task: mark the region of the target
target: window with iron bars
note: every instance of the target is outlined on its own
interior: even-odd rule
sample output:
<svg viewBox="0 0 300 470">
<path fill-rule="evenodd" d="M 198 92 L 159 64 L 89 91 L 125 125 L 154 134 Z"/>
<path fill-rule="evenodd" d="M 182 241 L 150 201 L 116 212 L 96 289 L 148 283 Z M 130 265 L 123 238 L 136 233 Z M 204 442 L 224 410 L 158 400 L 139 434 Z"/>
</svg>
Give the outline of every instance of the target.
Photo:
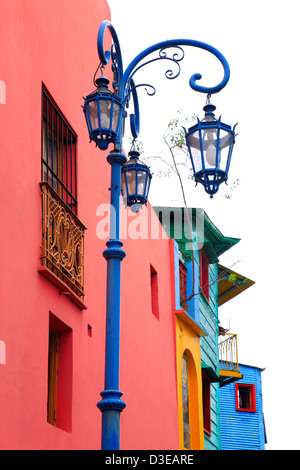
<svg viewBox="0 0 300 470">
<path fill-rule="evenodd" d="M 187 293 L 187 269 L 181 260 L 180 262 L 179 260 L 179 273 L 180 293 L 180 303 L 182 307 L 186 310 L 188 310 L 187 301 L 186 303 Z"/>
<path fill-rule="evenodd" d="M 200 282 L 200 286 L 207 300 L 209 301 L 209 265 L 208 260 L 202 248 L 199 252 L 199 262 L 200 260 L 199 266 Z"/>
<path fill-rule="evenodd" d="M 77 215 L 77 136 L 65 119 L 48 92 L 43 87 L 42 92 L 42 147 L 41 151 L 42 155 L 42 181 L 46 181 L 73 212 Z"/>
<path fill-rule="evenodd" d="M 41 184 L 40 182 L 42 201 L 42 234 L 41 259 L 42 265 L 38 270 L 59 288 L 61 292 L 68 294 L 70 299 L 80 308 L 86 308 L 83 303 L 84 291 L 84 237 L 85 227 L 77 216 L 78 205 L 77 200 L 77 137 L 51 96 L 43 85 L 42 91 L 41 138 Z"/>
</svg>

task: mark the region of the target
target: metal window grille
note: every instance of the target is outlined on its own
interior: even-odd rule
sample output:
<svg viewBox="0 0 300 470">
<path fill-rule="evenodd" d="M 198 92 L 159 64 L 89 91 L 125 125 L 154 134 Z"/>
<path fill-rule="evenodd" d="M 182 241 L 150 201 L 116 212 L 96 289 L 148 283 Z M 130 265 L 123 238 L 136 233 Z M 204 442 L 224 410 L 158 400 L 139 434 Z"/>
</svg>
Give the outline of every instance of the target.
<svg viewBox="0 0 300 470">
<path fill-rule="evenodd" d="M 43 88 L 42 93 L 42 146 L 41 150 L 42 154 L 42 181 L 48 182 L 53 189 L 73 212 L 77 215 L 77 137 L 56 105 L 47 92 Z"/>
<path fill-rule="evenodd" d="M 200 273 L 200 286 L 207 300 L 209 301 L 209 264 L 206 256 L 202 248 L 199 252 L 199 257 L 200 265 L 199 269 Z"/>
<path fill-rule="evenodd" d="M 180 301 L 181 303 L 185 303 L 187 296 L 187 270 L 183 263 L 180 260 L 179 265 L 179 271 L 180 291 Z"/>
</svg>

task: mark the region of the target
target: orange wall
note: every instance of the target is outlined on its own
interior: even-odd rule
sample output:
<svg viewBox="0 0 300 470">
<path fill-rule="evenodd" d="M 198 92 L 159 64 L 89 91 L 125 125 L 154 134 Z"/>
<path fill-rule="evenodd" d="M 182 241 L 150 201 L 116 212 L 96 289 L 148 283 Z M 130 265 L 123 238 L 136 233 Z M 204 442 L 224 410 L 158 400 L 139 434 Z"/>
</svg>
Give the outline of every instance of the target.
<svg viewBox="0 0 300 470">
<path fill-rule="evenodd" d="M 0 364 L 0 449 L 96 449 L 100 447 L 101 425 L 101 414 L 96 406 L 104 386 L 105 291 L 106 265 L 102 254 L 106 242 L 97 238 L 96 229 L 99 218 L 96 214 L 97 206 L 109 201 L 110 168 L 106 160 L 106 153 L 100 151 L 90 144 L 82 109 L 83 99 L 93 88 L 92 80 L 98 61 L 96 42 L 100 22 L 111 17 L 106 1 L 92 0 L 2 0 L 0 37 L 1 51 L 1 79 L 6 84 L 6 104 L 0 104 L 0 212 L 1 216 L 0 237 L 0 339 L 6 346 L 6 364 Z M 123 244 L 127 255 L 122 264 L 121 337 L 120 387 L 127 406 L 121 415 L 121 449 L 178 449 L 177 400 L 176 387 L 174 325 L 172 317 L 169 240 L 137 240 L 125 239 Z M 38 273 L 41 239 L 41 201 L 39 184 L 41 176 L 41 90 L 43 82 L 78 135 L 78 216 L 87 228 L 85 240 L 85 302 L 88 310 L 81 311 Z M 63 431 L 47 423 L 47 379 L 49 311 L 72 329 L 72 432 Z M 158 273 L 160 320 L 151 313 L 150 279 L 150 263 Z M 87 325 L 92 325 L 92 338 L 88 334 Z"/>
</svg>

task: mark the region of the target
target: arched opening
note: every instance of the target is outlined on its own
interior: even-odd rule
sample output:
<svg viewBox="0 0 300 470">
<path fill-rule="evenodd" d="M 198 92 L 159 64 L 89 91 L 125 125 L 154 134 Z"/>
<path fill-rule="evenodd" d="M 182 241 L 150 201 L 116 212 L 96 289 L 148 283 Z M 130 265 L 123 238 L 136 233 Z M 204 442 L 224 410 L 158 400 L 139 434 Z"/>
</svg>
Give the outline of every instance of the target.
<svg viewBox="0 0 300 470">
<path fill-rule="evenodd" d="M 200 442 L 199 417 L 198 389 L 196 368 L 193 357 L 190 351 L 187 348 L 182 355 L 181 366 L 181 379 L 182 401 L 182 412 L 183 426 L 182 430 L 183 434 L 183 447 L 188 450 L 193 449 L 199 449 Z"/>
</svg>

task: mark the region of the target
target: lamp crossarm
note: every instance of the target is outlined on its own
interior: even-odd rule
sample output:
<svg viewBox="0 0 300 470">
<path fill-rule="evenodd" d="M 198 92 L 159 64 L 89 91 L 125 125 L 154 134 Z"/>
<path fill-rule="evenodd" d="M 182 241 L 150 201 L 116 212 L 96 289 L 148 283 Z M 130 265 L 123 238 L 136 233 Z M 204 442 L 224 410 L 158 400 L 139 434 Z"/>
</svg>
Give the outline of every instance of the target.
<svg viewBox="0 0 300 470">
<path fill-rule="evenodd" d="M 124 83 L 125 85 L 128 79 L 132 75 L 135 68 L 146 56 L 158 50 L 163 50 L 174 47 L 182 49 L 179 46 L 191 46 L 205 50 L 216 56 L 222 64 L 224 71 L 224 75 L 222 80 L 218 85 L 211 87 L 205 87 L 195 83 L 203 77 L 199 72 L 191 76 L 189 83 L 193 90 L 207 94 L 213 94 L 222 90 L 228 83 L 230 76 L 230 70 L 228 62 L 222 54 L 216 49 L 214 47 L 200 41 L 185 39 L 177 39 L 175 40 L 169 40 L 161 42 L 151 46 L 143 51 L 133 59 L 124 72 Z M 174 55 L 172 59 L 164 55 L 158 58 L 161 59 L 167 59 L 172 60 L 175 62 L 180 62 Z M 153 61 L 148 61 L 145 65 Z M 183 57 L 179 59 L 182 60 Z"/>
<path fill-rule="evenodd" d="M 112 69 L 114 73 L 114 86 L 116 93 L 122 101 L 124 107 L 132 93 L 134 108 L 134 113 L 130 118 L 131 131 L 134 138 L 137 138 L 139 131 L 139 109 L 138 98 L 136 88 L 143 85 L 135 85 L 133 80 L 133 76 L 138 70 L 147 65 L 158 60 L 167 60 L 177 64 L 179 70 L 175 75 L 172 70 L 168 70 L 164 73 L 167 79 L 175 79 L 180 73 L 180 67 L 179 63 L 184 57 L 184 52 L 181 46 L 188 46 L 198 48 L 206 51 L 214 55 L 222 64 L 224 73 L 223 78 L 219 84 L 211 87 L 207 87 L 203 86 L 198 83 L 202 76 L 200 73 L 196 73 L 191 76 L 189 82 L 190 87 L 195 91 L 211 95 L 220 92 L 228 83 L 230 76 L 230 70 L 228 62 L 225 58 L 217 49 L 210 45 L 197 40 L 187 39 L 180 39 L 168 40 L 157 43 L 149 47 L 137 55 L 128 66 L 123 74 L 123 68 L 121 50 L 118 38 L 115 30 L 112 24 L 108 21 L 104 21 L 100 26 L 98 34 L 98 52 L 100 60 L 103 65 L 107 65 L 112 59 Z M 107 27 L 111 34 L 113 43 L 110 51 L 104 51 L 104 34 Z M 142 63 L 144 59 L 155 51 L 159 51 L 159 56 Z M 178 49 L 171 57 L 167 56 L 166 49 Z M 152 88 L 153 92 L 148 94 L 153 95 L 156 89 L 151 85 L 144 85 Z M 180 55 L 177 51 L 180 50 Z"/>
</svg>

